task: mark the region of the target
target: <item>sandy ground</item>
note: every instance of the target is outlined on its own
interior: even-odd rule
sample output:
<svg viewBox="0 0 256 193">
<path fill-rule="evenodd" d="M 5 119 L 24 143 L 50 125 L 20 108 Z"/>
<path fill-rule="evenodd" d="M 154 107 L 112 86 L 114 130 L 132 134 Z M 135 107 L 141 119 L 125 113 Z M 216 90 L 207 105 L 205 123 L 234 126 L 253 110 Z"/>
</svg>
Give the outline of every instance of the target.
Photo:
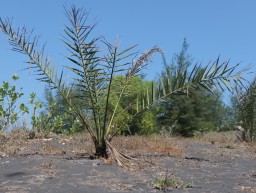
<svg viewBox="0 0 256 193">
<path fill-rule="evenodd" d="M 36 141 L 27 146 L 25 151 L 20 148 L 18 153 L 11 156 L 4 153 L 0 153 L 0 192 L 7 193 L 13 192 L 24 193 L 30 192 L 45 193 L 53 193 L 57 192 L 68 193 L 92 192 L 90 193 L 109 192 L 163 192 L 167 191 L 176 192 L 207 193 L 256 192 L 256 148 L 247 144 L 242 143 L 228 146 L 203 142 L 185 140 L 180 143 L 184 149 L 180 155 L 173 155 L 164 153 L 154 152 L 139 154 L 129 151 L 130 155 L 136 157 L 141 167 L 120 168 L 117 164 L 108 164 L 103 160 L 93 160 L 89 159 L 89 154 L 85 153 L 78 156 L 74 154 L 66 152 L 58 153 L 41 153 L 35 150 L 48 144 L 39 142 L 35 145 Z M 172 179 L 175 185 L 160 189 L 158 184 L 161 179 Z M 64 145 L 56 140 L 56 144 Z"/>
</svg>

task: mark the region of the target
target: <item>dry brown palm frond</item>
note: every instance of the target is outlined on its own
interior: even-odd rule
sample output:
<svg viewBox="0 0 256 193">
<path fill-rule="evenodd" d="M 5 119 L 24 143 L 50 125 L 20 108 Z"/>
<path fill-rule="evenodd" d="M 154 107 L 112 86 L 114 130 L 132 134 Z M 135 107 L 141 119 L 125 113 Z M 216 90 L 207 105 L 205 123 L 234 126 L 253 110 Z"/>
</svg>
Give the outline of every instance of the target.
<svg viewBox="0 0 256 193">
<path fill-rule="evenodd" d="M 123 167 L 128 166 L 128 163 L 132 160 L 134 159 L 135 160 L 134 158 L 128 156 L 118 152 L 110 143 L 110 142 L 106 140 L 106 143 L 113 157 L 117 162 L 119 166 Z"/>
<path fill-rule="evenodd" d="M 124 167 L 128 167 L 128 168 L 132 166 L 139 166 L 139 160 L 135 158 L 133 158 L 129 156 L 117 151 L 111 144 L 110 142 L 106 140 L 106 143 L 111 153 L 111 154 L 115 160 L 118 164 L 119 166 Z"/>
</svg>

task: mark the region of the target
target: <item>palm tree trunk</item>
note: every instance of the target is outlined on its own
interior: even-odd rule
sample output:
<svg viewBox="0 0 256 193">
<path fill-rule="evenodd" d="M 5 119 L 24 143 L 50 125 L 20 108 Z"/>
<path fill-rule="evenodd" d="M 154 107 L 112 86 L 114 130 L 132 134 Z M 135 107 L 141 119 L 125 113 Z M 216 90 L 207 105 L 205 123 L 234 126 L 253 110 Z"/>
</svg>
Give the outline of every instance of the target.
<svg viewBox="0 0 256 193">
<path fill-rule="evenodd" d="M 105 140 L 101 141 L 100 141 L 95 138 L 92 140 L 94 141 L 95 149 L 95 153 L 96 159 L 97 157 L 108 158 L 107 150 L 107 146 Z"/>
</svg>

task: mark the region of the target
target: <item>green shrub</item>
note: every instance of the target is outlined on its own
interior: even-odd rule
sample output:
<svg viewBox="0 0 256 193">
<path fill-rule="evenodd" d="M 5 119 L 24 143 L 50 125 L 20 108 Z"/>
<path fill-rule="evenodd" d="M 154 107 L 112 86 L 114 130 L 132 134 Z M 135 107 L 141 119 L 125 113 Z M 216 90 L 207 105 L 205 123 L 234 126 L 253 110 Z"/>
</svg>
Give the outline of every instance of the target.
<svg viewBox="0 0 256 193">
<path fill-rule="evenodd" d="M 22 115 L 26 113 L 29 113 L 29 110 L 27 106 L 23 103 L 20 104 L 19 107 L 16 107 L 18 102 L 24 94 L 25 93 L 21 92 L 22 88 L 19 89 L 19 90 L 8 82 L 4 80 L 0 88 L 0 131 L 3 131 L 9 128 L 19 119 L 20 115 Z M 11 80 L 15 81 L 19 79 L 18 75 L 13 75 Z"/>
</svg>

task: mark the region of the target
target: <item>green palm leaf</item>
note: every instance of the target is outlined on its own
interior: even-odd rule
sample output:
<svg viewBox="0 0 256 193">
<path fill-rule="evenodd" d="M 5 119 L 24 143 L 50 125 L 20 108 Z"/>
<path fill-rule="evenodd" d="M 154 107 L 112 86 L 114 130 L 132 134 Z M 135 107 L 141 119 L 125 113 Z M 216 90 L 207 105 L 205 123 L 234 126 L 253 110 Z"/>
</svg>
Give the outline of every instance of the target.
<svg viewBox="0 0 256 193">
<path fill-rule="evenodd" d="M 9 37 L 8 42 L 12 46 L 12 50 L 26 55 L 30 59 L 26 62 L 31 66 L 25 69 L 30 68 L 34 70 L 36 76 L 38 77 L 37 80 L 48 83 L 52 89 L 57 89 L 58 91 L 63 97 L 70 105 L 72 108 L 72 102 L 69 95 L 70 91 L 65 85 L 67 85 L 63 78 L 63 70 L 61 73 L 60 78 L 55 69 L 55 65 L 51 62 L 49 58 L 45 56 L 44 51 L 44 47 L 38 51 L 38 37 L 36 36 L 32 39 L 33 34 L 26 29 L 25 27 L 15 30 L 8 18 L 5 22 L 0 17 L 0 30 L 4 33 Z M 86 116 L 84 116 L 80 113 L 78 109 L 74 108 L 74 111 L 81 120 L 88 131 L 93 135 L 92 130 Z"/>
<path fill-rule="evenodd" d="M 174 69 L 175 75 L 170 73 L 169 69 L 167 69 L 165 74 L 160 75 L 159 80 L 158 87 L 151 88 L 151 93 L 155 93 L 153 99 L 150 104 L 143 106 L 138 111 L 135 116 L 139 113 L 164 99 L 168 96 L 173 94 L 178 93 L 188 94 L 190 90 L 195 89 L 199 89 L 207 91 L 214 93 L 214 88 L 216 90 L 220 89 L 223 91 L 227 91 L 232 92 L 235 86 L 244 87 L 248 83 L 242 76 L 243 73 L 248 71 L 248 67 L 236 72 L 235 71 L 239 65 L 239 63 L 232 67 L 229 67 L 229 60 L 219 64 L 219 57 L 214 63 L 208 63 L 204 68 L 196 64 L 192 69 L 189 74 L 186 68 L 183 72 L 179 72 L 178 69 Z M 140 97 L 144 97 L 144 99 L 138 100 L 136 101 L 140 101 L 149 100 L 147 96 L 137 96 Z M 166 91 L 169 87 L 168 92 Z M 157 90 L 157 93 L 154 92 Z M 139 106 L 137 103 L 137 107 Z"/>
</svg>

